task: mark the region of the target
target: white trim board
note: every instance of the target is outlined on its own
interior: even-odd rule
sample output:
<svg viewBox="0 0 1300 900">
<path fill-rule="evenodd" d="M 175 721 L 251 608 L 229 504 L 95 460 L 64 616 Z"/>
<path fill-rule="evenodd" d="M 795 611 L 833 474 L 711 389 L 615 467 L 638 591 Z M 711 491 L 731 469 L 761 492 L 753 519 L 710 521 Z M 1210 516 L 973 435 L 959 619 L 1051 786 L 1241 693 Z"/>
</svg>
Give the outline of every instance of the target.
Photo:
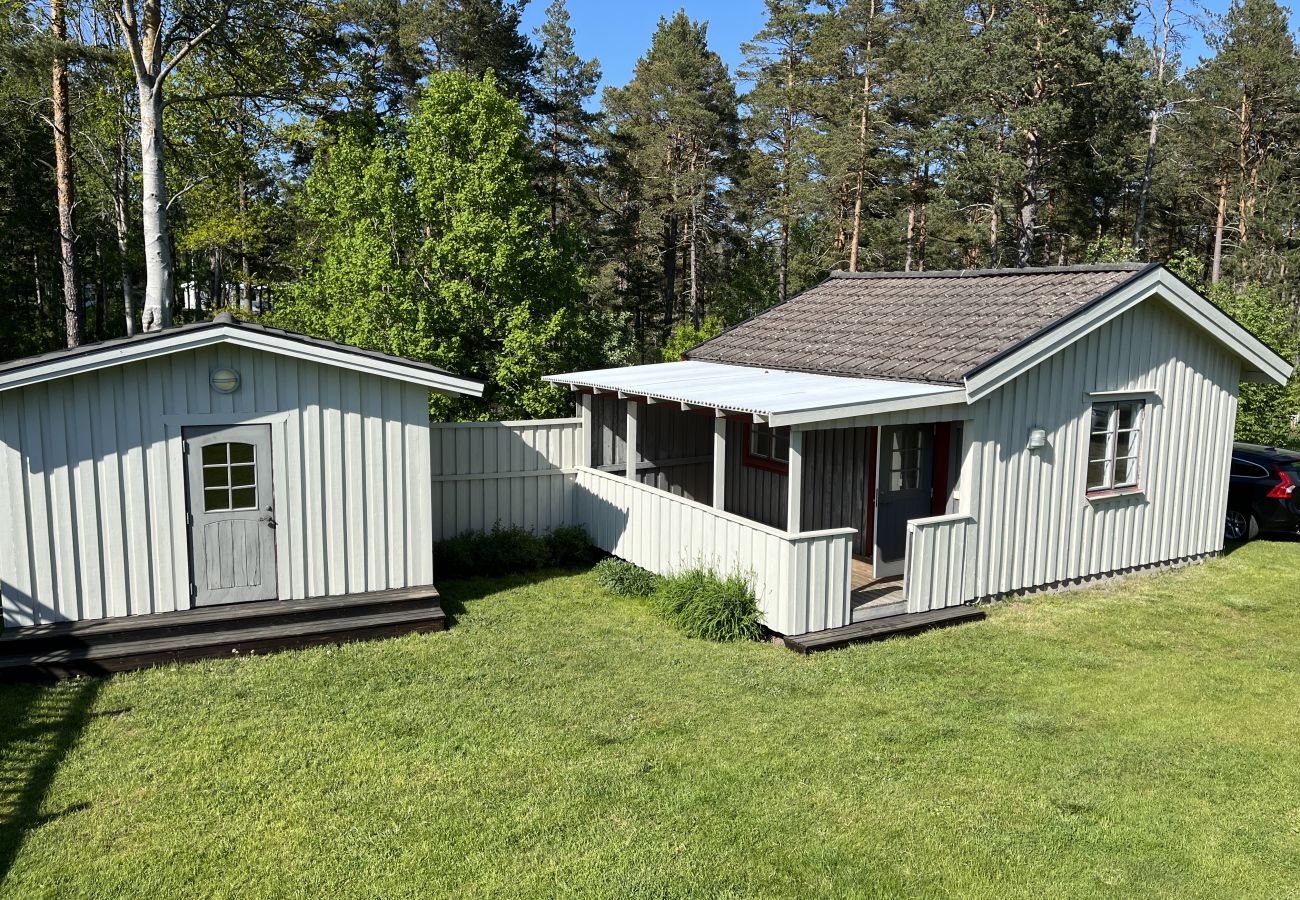
<svg viewBox="0 0 1300 900">
<path fill-rule="evenodd" d="M 1163 267 L 1156 267 L 1128 282 L 1100 301 L 1061 321 L 1046 331 L 1018 346 L 1004 356 L 968 375 L 965 380 L 968 402 L 974 403 L 1137 305 L 1154 297 L 1160 298 L 1208 334 L 1212 339 L 1243 360 L 1244 379 L 1285 384 L 1292 374 L 1293 367 L 1219 309 Z"/>
<path fill-rule="evenodd" d="M 0 392 L 73 375 L 224 343 L 310 361 L 423 386 L 441 394 L 482 397 L 483 384 L 394 357 L 357 352 L 341 345 L 337 348 L 232 324 L 214 324 L 204 327 L 178 330 L 173 334 L 136 341 L 129 340 L 110 347 L 52 359 L 0 373 Z"/>
</svg>

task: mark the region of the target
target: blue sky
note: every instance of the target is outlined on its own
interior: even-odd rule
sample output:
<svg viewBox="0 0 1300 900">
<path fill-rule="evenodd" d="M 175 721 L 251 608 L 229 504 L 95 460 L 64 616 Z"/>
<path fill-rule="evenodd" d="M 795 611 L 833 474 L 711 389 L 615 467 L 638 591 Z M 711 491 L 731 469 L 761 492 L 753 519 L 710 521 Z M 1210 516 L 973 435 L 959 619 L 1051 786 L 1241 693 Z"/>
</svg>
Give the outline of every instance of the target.
<svg viewBox="0 0 1300 900">
<path fill-rule="evenodd" d="M 645 53 L 660 16 L 668 16 L 683 6 L 693 19 L 708 21 L 709 46 L 718 53 L 734 74 L 741 60 L 740 45 L 762 28 L 764 0 L 630 0 L 567 0 L 577 51 L 585 59 L 597 57 L 602 65 L 603 86 L 625 84 L 631 77 L 637 59 Z M 1189 26 L 1183 52 L 1184 65 L 1193 65 L 1206 50 L 1198 30 Z M 529 34 L 544 20 L 547 0 L 532 0 L 524 10 L 523 23 Z M 1230 0 L 1208 0 L 1194 5 L 1190 0 L 1180 0 L 1188 10 L 1198 6 L 1220 15 L 1227 10 Z M 1292 23 L 1300 27 L 1300 20 L 1293 10 Z"/>
</svg>

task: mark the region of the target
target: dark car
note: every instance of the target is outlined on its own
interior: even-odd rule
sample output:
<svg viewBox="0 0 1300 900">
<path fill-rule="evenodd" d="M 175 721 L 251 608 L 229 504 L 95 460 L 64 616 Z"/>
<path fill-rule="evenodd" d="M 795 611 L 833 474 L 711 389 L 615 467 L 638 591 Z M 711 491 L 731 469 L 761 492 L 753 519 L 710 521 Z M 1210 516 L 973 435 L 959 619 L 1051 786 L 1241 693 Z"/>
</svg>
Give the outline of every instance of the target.
<svg viewBox="0 0 1300 900">
<path fill-rule="evenodd" d="M 1300 533 L 1300 452 L 1245 443 L 1236 443 L 1233 450 L 1224 537 L 1232 541 L 1249 540 L 1264 532 Z"/>
</svg>

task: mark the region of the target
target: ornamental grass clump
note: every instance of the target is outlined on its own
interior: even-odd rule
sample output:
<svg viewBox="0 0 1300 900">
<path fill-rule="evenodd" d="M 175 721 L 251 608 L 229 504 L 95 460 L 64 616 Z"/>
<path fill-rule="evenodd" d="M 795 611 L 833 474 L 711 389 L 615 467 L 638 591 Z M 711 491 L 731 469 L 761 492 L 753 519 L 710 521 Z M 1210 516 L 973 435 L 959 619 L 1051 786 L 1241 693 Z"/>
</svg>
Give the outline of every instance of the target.
<svg viewBox="0 0 1300 900">
<path fill-rule="evenodd" d="M 654 574 L 631 563 L 616 557 L 607 557 L 599 562 L 593 570 L 596 581 L 603 588 L 611 593 L 622 596 L 648 597 L 654 593 L 658 585 L 659 578 Z"/>
<path fill-rule="evenodd" d="M 689 636 L 717 642 L 731 642 L 757 639 L 760 635 L 760 613 L 755 595 L 745 579 L 738 575 L 720 576 L 710 568 L 698 567 L 661 580 L 655 596 L 656 605 L 663 616 L 683 630 Z"/>
</svg>

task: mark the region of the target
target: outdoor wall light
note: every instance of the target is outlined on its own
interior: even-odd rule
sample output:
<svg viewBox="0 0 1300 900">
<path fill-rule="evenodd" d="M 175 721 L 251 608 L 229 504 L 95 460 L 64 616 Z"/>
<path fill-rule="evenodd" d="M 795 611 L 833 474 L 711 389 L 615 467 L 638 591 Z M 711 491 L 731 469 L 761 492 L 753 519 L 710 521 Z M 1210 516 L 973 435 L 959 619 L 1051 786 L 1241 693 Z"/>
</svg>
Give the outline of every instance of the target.
<svg viewBox="0 0 1300 900">
<path fill-rule="evenodd" d="M 220 368 L 211 372 L 210 379 L 210 385 L 213 390 L 222 394 L 231 394 L 240 387 L 240 376 L 238 371 L 226 368 Z"/>
<path fill-rule="evenodd" d="M 1029 431 L 1027 445 L 1027 449 L 1034 451 L 1038 450 L 1046 446 L 1047 442 L 1047 436 L 1046 429 L 1041 427 L 1032 427 Z"/>
</svg>

